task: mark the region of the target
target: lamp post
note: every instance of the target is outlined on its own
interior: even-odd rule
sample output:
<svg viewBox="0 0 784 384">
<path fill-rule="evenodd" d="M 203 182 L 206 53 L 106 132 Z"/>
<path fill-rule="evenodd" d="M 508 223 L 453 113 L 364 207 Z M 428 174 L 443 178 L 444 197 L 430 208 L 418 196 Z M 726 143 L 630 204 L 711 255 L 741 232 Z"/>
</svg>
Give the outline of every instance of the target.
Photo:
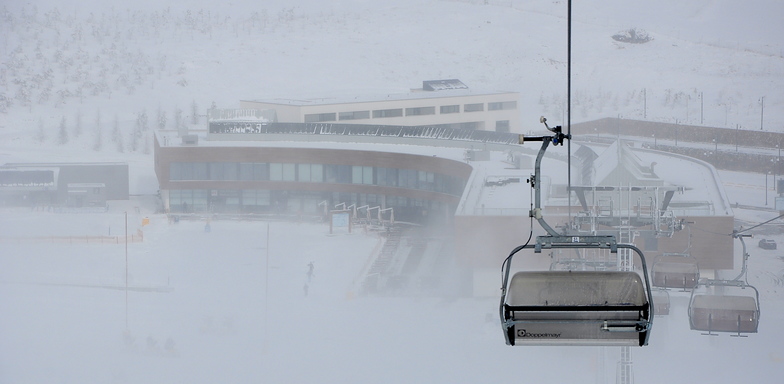
<svg viewBox="0 0 784 384">
<path fill-rule="evenodd" d="M 652 134 L 652 136 L 654 140 L 654 149 L 657 149 L 657 142 L 655 134 Z"/>
<path fill-rule="evenodd" d="M 764 108 L 764 100 L 765 96 L 762 96 L 760 100 L 761 106 L 761 113 L 760 126 L 760 130 L 763 130 L 763 126 Z"/>
<path fill-rule="evenodd" d="M 703 120 L 704 112 L 704 105 L 703 92 L 700 92 L 699 94 L 701 106 L 700 104 L 700 124 L 703 125 L 704 119 Z"/>
<path fill-rule="evenodd" d="M 128 330 L 128 228 L 128 215 L 126 210 L 125 215 L 125 316 L 126 330 Z"/>
<path fill-rule="evenodd" d="M 770 171 L 769 170 L 766 174 L 765 172 L 765 204 L 767 207 L 768 203 L 768 176 L 770 173 Z"/>
</svg>

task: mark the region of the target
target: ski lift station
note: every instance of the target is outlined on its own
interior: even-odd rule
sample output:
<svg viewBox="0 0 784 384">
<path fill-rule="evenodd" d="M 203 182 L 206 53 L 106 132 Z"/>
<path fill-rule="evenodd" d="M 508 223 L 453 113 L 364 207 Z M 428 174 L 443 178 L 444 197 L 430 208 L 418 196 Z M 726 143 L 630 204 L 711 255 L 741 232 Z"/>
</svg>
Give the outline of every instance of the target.
<svg viewBox="0 0 784 384">
<path fill-rule="evenodd" d="M 540 143 L 520 142 L 521 131 L 531 135 L 540 130 L 535 118 L 529 123 L 520 121 L 516 93 L 469 93 L 458 81 L 426 83 L 410 97 L 385 97 L 364 100 L 270 103 L 242 102 L 243 110 L 210 110 L 208 126 L 202 130 L 158 131 L 155 138 L 155 168 L 165 212 L 178 218 L 291 216 L 301 219 L 324 220 L 335 210 L 349 211 L 351 220 L 390 227 L 405 226 L 440 230 L 441 242 L 417 252 L 418 265 L 454 265 L 461 280 L 461 295 L 497 296 L 499 285 L 499 267 L 511 249 L 524 243 L 533 230 L 533 236 L 546 234 L 532 219 L 534 194 L 531 182 Z M 700 160 L 641 147 L 630 141 L 587 142 L 575 134 L 569 145 L 553 147 L 543 157 L 538 183 L 541 193 L 541 212 L 556 231 L 598 236 L 614 235 L 619 243 L 633 244 L 645 253 L 649 269 L 659 257 L 688 253 L 690 258 L 657 265 L 661 273 L 672 273 L 665 284 L 674 286 L 694 284 L 693 276 L 685 278 L 696 264 L 701 277 L 712 278 L 719 270 L 732 270 L 740 264 L 733 245 L 733 212 L 713 166 Z M 523 250 L 512 265 L 513 270 L 622 270 L 622 266 L 640 267 L 605 250 L 576 251 L 554 249 L 539 253 Z M 399 253 L 384 272 L 394 275 L 383 279 L 387 287 L 398 287 L 412 254 Z M 375 281 L 375 292 L 384 292 L 384 284 Z"/>
</svg>

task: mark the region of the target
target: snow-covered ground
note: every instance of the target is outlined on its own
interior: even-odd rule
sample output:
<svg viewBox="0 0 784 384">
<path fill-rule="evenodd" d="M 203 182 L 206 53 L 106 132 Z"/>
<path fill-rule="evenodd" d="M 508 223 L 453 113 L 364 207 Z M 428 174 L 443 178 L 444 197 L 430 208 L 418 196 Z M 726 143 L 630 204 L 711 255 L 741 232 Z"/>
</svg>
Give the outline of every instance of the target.
<svg viewBox="0 0 784 384">
<path fill-rule="evenodd" d="M 184 221 L 173 223 L 140 207 L 139 214 L 131 207 L 116 205 L 108 213 L 60 214 L 45 212 L 4 211 L 0 218 L 0 233 L 5 234 L 0 259 L 0 383 L 319 382 L 414 382 L 467 383 L 521 380 L 536 382 L 613 382 L 619 348 L 573 347 L 506 347 L 497 316 L 498 298 L 432 297 L 374 297 L 357 295 L 355 281 L 379 240 L 376 236 L 362 232 L 330 234 L 327 224 L 212 221 L 210 234 L 204 232 L 204 222 Z M 649 347 L 633 348 L 635 383 L 709 381 L 717 383 L 776 382 L 784 366 L 784 353 L 780 347 L 784 334 L 779 325 L 784 316 L 783 261 L 778 251 L 763 251 L 750 242 L 749 281 L 760 290 L 762 311 L 759 332 L 746 338 L 704 336 L 689 330 L 687 313 L 688 293 L 671 292 L 672 313 L 656 318 Z M 129 230 L 140 228 L 143 216 L 151 220 L 144 228 L 144 242 L 128 244 L 129 285 L 133 287 L 170 287 L 169 292 L 127 292 L 121 289 L 126 273 L 125 244 L 52 243 L 45 241 L 16 243 L 6 238 L 33 236 L 120 235 L 124 234 L 124 210 L 130 208 Z M 307 263 L 314 262 L 316 274 L 308 284 Z M 127 328 L 135 341 L 130 347 L 124 342 L 123 333 Z M 170 337 L 175 343 L 174 352 L 166 352 L 165 343 Z M 748 216 L 776 217 L 754 211 Z M 770 237 L 784 243 L 779 231 Z M 156 341 L 156 347 L 147 347 L 148 337 Z"/>
</svg>

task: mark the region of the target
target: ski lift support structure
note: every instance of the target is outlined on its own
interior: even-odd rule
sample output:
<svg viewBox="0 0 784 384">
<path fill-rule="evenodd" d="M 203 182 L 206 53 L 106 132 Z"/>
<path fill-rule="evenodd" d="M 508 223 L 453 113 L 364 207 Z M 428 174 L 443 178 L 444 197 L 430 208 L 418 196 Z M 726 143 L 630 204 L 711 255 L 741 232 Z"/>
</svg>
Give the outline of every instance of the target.
<svg viewBox="0 0 784 384">
<path fill-rule="evenodd" d="M 653 322 L 654 307 L 646 263 L 642 252 L 635 245 L 617 243 L 615 235 L 576 235 L 560 234 L 545 221 L 542 214 L 540 181 L 541 175 L 541 161 L 547 148 L 552 143 L 555 147 L 572 138 L 570 134 L 563 134 L 560 125 L 550 129 L 544 117 L 539 119 L 553 135 L 528 137 L 521 135 L 518 142 L 541 141 L 542 145 L 536 159 L 534 173 L 529 180 L 535 194 L 534 205 L 528 216 L 536 219 L 547 235 L 537 236 L 535 244 L 526 243 L 513 249 L 502 265 L 502 283 L 499 313 L 506 345 L 575 345 L 598 346 L 640 346 L 647 345 Z M 519 271 L 510 279 L 512 257 L 522 249 L 533 249 L 535 253 L 554 248 L 607 249 L 612 253 L 624 248 L 629 249 L 639 256 L 643 270 L 642 277 L 634 271 Z"/>
</svg>

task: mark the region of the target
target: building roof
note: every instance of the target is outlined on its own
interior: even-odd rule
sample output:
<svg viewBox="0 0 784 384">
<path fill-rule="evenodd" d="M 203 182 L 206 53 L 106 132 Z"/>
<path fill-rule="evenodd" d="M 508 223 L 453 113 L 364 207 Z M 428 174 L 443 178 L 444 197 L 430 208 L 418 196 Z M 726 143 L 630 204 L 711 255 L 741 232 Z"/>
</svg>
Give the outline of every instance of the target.
<svg viewBox="0 0 784 384">
<path fill-rule="evenodd" d="M 240 100 L 244 102 L 253 102 L 280 105 L 299 106 L 317 106 L 326 105 L 364 103 L 387 101 L 394 101 L 459 97 L 489 95 L 514 94 L 518 96 L 519 92 L 507 91 L 482 91 L 469 89 L 468 87 L 460 88 L 456 85 L 449 83 L 441 86 L 434 84 L 436 92 L 419 89 L 415 89 L 404 92 L 395 91 L 388 93 L 376 93 L 372 94 L 358 95 L 354 92 L 338 93 L 334 93 L 328 97 L 321 96 L 290 98 L 256 99 Z"/>
<path fill-rule="evenodd" d="M 250 133 L 226 134 L 215 135 L 204 132 L 191 132 L 201 136 L 195 147 L 238 147 L 305 148 L 376 151 L 431 156 L 458 161 L 467 161 L 474 169 L 463 194 L 457 215 L 526 215 L 531 203 L 531 187 L 526 181 L 533 171 L 534 160 L 539 149 L 538 145 L 520 145 L 508 138 L 516 135 L 491 132 L 479 132 L 485 141 L 446 137 L 423 128 L 403 134 L 388 135 L 370 134 L 375 126 L 358 126 L 333 132 L 336 125 L 344 128 L 348 125 L 290 123 L 287 130 L 273 129 Z M 595 163 L 597 185 L 604 183 L 611 186 L 641 185 L 671 190 L 676 187 L 680 192 L 673 197 L 671 205 L 679 209 L 676 215 L 694 215 L 696 211 L 688 207 L 695 202 L 700 202 L 699 215 L 731 215 L 731 209 L 714 168 L 707 163 L 691 158 L 614 143 L 608 147 L 594 147 L 596 152 L 601 152 Z M 566 158 L 563 147 L 549 149 L 542 164 L 542 206 L 565 206 L 569 204 L 565 192 L 560 196 L 549 192 L 567 184 Z M 182 144 L 175 131 L 157 131 L 158 143 L 164 147 L 194 147 Z M 514 156 L 526 158 L 518 169 L 513 162 Z M 484 154 L 468 161 L 468 151 Z M 610 180 L 613 172 L 625 181 Z M 318 127 L 328 127 L 327 131 L 318 131 Z M 580 167 L 573 162 L 572 167 Z"/>
</svg>

